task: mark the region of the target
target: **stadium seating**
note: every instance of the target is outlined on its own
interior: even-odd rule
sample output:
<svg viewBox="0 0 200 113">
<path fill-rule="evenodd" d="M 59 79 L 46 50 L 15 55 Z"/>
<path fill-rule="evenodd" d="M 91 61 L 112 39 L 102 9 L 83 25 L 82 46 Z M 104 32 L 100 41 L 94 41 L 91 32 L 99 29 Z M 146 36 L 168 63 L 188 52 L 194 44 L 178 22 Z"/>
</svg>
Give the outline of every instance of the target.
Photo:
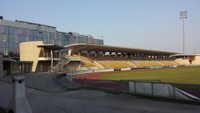
<svg viewBox="0 0 200 113">
<path fill-rule="evenodd" d="M 143 60 L 135 60 L 132 58 L 128 58 L 124 56 L 104 56 L 98 55 L 96 56 L 92 55 L 86 56 L 88 55 L 73 55 L 72 57 L 81 59 L 82 65 L 80 66 L 85 67 L 98 67 L 100 66 L 104 68 L 111 68 L 115 69 L 126 68 L 145 67 L 162 66 L 170 66 L 179 65 L 178 63 L 172 60 Z"/>
</svg>

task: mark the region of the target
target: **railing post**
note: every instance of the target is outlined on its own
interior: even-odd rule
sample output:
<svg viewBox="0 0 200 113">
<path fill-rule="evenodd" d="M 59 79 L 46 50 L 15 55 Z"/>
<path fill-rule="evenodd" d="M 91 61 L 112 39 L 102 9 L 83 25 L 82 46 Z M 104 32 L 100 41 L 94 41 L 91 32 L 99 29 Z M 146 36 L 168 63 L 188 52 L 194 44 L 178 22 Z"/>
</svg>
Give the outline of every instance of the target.
<svg viewBox="0 0 200 113">
<path fill-rule="evenodd" d="M 154 83 L 152 82 L 151 82 L 152 94 L 153 97 L 154 95 L 154 86 L 153 88 Z"/>
<path fill-rule="evenodd" d="M 173 90 L 173 99 L 176 99 L 175 94 L 175 89 L 174 84 L 172 84 Z"/>
<path fill-rule="evenodd" d="M 134 81 L 134 94 L 136 94 L 136 81 Z"/>
</svg>

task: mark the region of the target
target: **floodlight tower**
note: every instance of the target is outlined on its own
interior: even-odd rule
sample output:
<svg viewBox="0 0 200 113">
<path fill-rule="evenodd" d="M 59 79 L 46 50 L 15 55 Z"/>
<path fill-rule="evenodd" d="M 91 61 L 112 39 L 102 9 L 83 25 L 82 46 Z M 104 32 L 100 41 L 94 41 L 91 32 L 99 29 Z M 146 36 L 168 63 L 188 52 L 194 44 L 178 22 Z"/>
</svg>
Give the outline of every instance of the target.
<svg viewBox="0 0 200 113">
<path fill-rule="evenodd" d="M 183 54 L 185 54 L 185 30 L 184 21 L 186 18 L 187 20 L 187 11 L 180 11 L 180 19 L 182 19 L 183 21 Z"/>
</svg>

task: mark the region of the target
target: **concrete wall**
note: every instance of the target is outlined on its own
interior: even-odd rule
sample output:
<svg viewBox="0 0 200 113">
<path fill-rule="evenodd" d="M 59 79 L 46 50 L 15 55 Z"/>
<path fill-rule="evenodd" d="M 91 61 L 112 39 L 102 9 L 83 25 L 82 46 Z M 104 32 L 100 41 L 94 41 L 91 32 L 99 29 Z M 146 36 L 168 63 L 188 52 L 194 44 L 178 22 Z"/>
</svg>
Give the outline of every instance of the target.
<svg viewBox="0 0 200 113">
<path fill-rule="evenodd" d="M 0 55 L 0 78 L 4 77 L 3 76 L 3 66 L 2 55 Z"/>
<path fill-rule="evenodd" d="M 49 61 L 39 61 L 36 69 L 36 72 L 48 72 L 51 65 L 51 62 Z"/>
<path fill-rule="evenodd" d="M 29 42 L 24 42 L 20 43 L 20 61 L 32 61 L 33 63 L 31 71 L 34 72 L 36 71 L 37 66 L 38 62 L 38 58 L 40 53 L 41 48 L 38 48 L 37 45 L 42 45 L 44 44 L 43 41 L 31 41 Z"/>
</svg>

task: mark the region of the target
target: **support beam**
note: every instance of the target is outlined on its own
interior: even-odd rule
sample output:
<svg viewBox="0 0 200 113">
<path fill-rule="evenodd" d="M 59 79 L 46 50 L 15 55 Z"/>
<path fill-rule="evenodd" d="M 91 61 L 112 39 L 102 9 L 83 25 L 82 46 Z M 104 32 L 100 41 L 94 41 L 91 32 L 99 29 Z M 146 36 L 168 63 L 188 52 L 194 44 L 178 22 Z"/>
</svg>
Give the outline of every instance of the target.
<svg viewBox="0 0 200 113">
<path fill-rule="evenodd" d="M 68 56 L 71 56 L 72 50 L 73 49 L 69 49 L 68 52 Z"/>
<path fill-rule="evenodd" d="M 51 68 L 53 68 L 53 49 L 51 47 Z"/>
</svg>

